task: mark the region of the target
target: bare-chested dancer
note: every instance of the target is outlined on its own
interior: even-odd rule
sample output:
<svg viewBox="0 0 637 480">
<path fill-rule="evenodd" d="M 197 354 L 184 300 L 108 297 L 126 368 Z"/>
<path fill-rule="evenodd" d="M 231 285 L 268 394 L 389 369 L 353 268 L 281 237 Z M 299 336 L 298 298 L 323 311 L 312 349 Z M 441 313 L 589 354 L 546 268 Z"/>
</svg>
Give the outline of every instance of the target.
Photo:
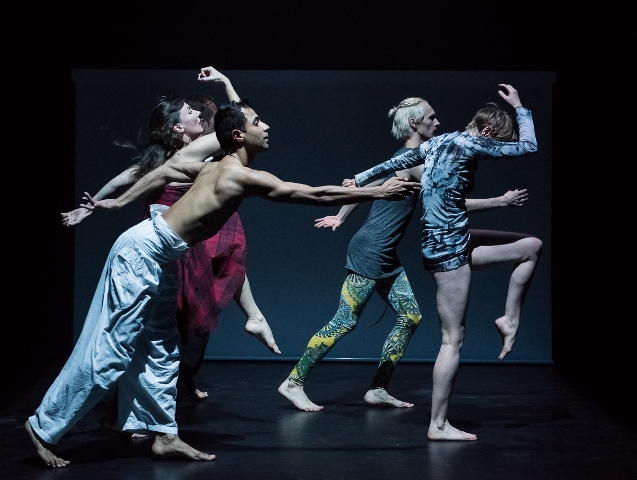
<svg viewBox="0 0 637 480">
<path fill-rule="evenodd" d="M 198 244 L 176 260 L 179 279 L 177 302 L 177 321 L 180 333 L 180 367 L 177 385 L 179 399 L 187 398 L 206 399 L 208 392 L 196 388 L 194 380 L 202 364 L 211 332 L 217 326 L 219 314 L 234 300 L 246 317 L 245 330 L 264 344 L 272 353 L 281 354 L 267 321 L 253 297 L 247 274 L 247 243 L 239 213 L 235 212 L 216 235 Z M 114 141 L 118 145 L 135 149 L 136 162 L 110 180 L 92 197 L 97 200 L 116 197 L 145 174 L 168 160 L 179 163 L 194 161 L 209 161 L 224 155 L 214 132 L 214 116 L 218 109 L 213 97 L 202 92 L 185 99 L 191 111 L 179 114 L 179 129 L 175 124 L 178 118 L 170 118 L 169 99 L 162 99 L 152 111 L 149 120 L 148 143 L 140 146 Z M 189 189 L 189 183 L 173 182 L 153 192 L 145 200 L 145 218 L 150 217 L 150 205 L 156 203 L 170 206 Z M 229 78 L 210 66 L 201 68 L 197 76 L 198 82 L 222 84 L 229 101 L 240 101 L 239 96 Z M 81 207 L 62 214 L 62 225 L 73 227 L 90 217 L 93 211 Z M 110 408 L 102 423 L 117 431 L 117 393 L 115 393 Z"/>
<path fill-rule="evenodd" d="M 324 408 L 310 401 L 303 388 L 311 370 L 333 347 L 337 342 L 354 329 L 367 303 L 375 290 L 395 313 L 396 321 L 384 344 L 379 365 L 370 387 L 364 396 L 364 401 L 371 405 L 404 408 L 414 407 L 413 403 L 404 402 L 390 395 L 387 390 L 391 377 L 422 317 L 405 271 L 397 255 L 397 248 L 415 211 L 418 199 L 414 196 L 396 202 L 374 201 L 365 222 L 351 240 L 347 251 L 346 268 L 348 272 L 342 287 L 338 310 L 332 320 L 311 338 L 303 355 L 286 380 L 279 386 L 278 392 L 303 411 L 318 411 Z M 393 118 L 392 135 L 404 145 L 393 156 L 399 155 L 417 147 L 435 135 L 439 122 L 433 109 L 427 101 L 419 97 L 411 97 L 403 100 L 389 111 L 389 117 Z M 520 206 L 528 199 L 527 190 L 514 190 L 493 199 L 466 199 L 467 210 L 472 211 L 511 206 Z M 315 227 L 331 227 L 334 232 L 356 208 L 357 204 L 350 204 L 342 207 L 337 215 L 316 219 Z M 420 182 L 424 166 L 420 165 L 395 173 L 401 177 Z M 385 178 L 373 183 L 382 183 Z"/>
<path fill-rule="evenodd" d="M 33 416 L 28 419 L 26 427 L 38 454 L 48 466 L 65 468 L 70 462 L 55 455 L 54 446 L 102 397 L 117 381 L 120 392 L 120 409 L 130 409 L 124 429 L 157 432 L 152 452 L 164 456 L 174 455 L 195 460 L 212 460 L 216 456 L 193 449 L 178 438 L 175 417 L 176 382 L 179 364 L 179 336 L 175 319 L 176 274 L 174 260 L 195 244 L 215 235 L 244 199 L 255 196 L 276 202 L 310 205 L 340 205 L 382 198 L 399 200 L 412 194 L 419 184 L 394 178 L 382 185 L 356 189 L 339 186 L 311 186 L 283 181 L 271 174 L 250 168 L 257 154 L 268 148 L 269 128 L 245 101 L 222 106 L 215 117 L 215 132 L 226 155 L 218 162 L 167 163 L 148 173 L 118 198 L 95 201 L 86 193 L 86 209 L 116 209 L 170 181 L 193 182 L 192 187 L 169 208 L 155 208 L 152 217 L 130 228 L 117 239 L 110 252 L 81 334 L 70 357 Z"/>
</svg>

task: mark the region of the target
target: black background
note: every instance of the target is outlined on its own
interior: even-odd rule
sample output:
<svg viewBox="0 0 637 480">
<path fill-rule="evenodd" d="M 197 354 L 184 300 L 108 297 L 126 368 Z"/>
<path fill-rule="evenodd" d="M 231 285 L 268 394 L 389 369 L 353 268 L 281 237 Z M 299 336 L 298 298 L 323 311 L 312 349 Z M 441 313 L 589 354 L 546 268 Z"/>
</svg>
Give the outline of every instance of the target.
<svg viewBox="0 0 637 480">
<path fill-rule="evenodd" d="M 169 2 L 161 0 L 147 3 L 122 2 L 67 4 L 25 2 L 10 5 L 3 16 L 6 25 L 3 55 L 3 97 L 8 111 L 3 120 L 5 183 L 4 211 L 4 310 L 3 390 L 14 393 L 27 386 L 43 365 L 64 360 L 71 352 L 73 307 L 73 231 L 61 228 L 59 214 L 74 203 L 74 94 L 70 70 L 84 68 L 196 69 L 211 64 L 220 70 L 260 69 L 269 70 L 549 70 L 557 72 L 553 130 L 553 348 L 555 365 L 579 387 L 629 425 L 635 426 L 635 395 L 630 383 L 636 377 L 633 351 L 635 246 L 632 205 L 634 121 L 628 122 L 634 91 L 628 89 L 629 12 L 609 1 L 589 9 L 583 5 L 558 7 L 546 2 L 295 2 Z"/>
</svg>

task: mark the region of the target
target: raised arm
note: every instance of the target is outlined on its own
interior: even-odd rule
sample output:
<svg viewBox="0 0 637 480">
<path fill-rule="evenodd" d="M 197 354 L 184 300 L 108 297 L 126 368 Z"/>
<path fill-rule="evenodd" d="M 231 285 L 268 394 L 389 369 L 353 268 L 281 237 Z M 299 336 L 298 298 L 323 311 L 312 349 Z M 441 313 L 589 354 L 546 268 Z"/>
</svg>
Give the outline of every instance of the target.
<svg viewBox="0 0 637 480">
<path fill-rule="evenodd" d="M 512 157 L 537 152 L 538 148 L 536 139 L 531 111 L 523 106 L 520 100 L 517 92 L 511 85 L 505 84 L 499 84 L 501 90 L 498 91 L 499 95 L 515 108 L 519 134 L 519 140 L 516 142 L 504 142 L 481 136 L 458 137 L 465 144 L 466 148 L 481 154 L 478 158 L 499 157 Z"/>
<path fill-rule="evenodd" d="M 206 135 L 202 135 L 179 150 L 171 159 L 177 163 L 200 162 L 210 157 L 215 157 L 224 153 L 217 139 L 216 133 L 213 132 Z M 239 101 L 240 98 L 228 78 L 213 67 L 209 66 L 200 69 L 198 76 L 198 81 L 221 83 L 225 86 L 226 93 L 230 101 Z"/>
<path fill-rule="evenodd" d="M 203 168 L 209 164 L 202 162 L 190 162 L 188 163 L 175 163 L 165 164 L 153 170 L 145 175 L 126 191 L 115 199 L 107 199 L 99 200 L 92 197 L 85 191 L 84 199 L 87 203 L 80 206 L 92 210 L 102 211 L 119 209 L 137 199 L 146 195 L 152 191 L 162 187 L 171 182 L 192 182 Z"/>
<path fill-rule="evenodd" d="M 240 101 L 240 98 L 236 92 L 233 86 L 228 78 L 213 67 L 212 66 L 201 68 L 200 72 L 198 75 L 198 80 L 204 82 L 210 82 L 221 83 L 224 85 L 227 97 L 228 97 L 229 101 Z"/>
<path fill-rule="evenodd" d="M 467 211 L 472 212 L 488 210 L 499 207 L 521 207 L 528 199 L 527 189 L 517 190 L 510 190 L 501 196 L 485 199 L 465 199 Z"/>
<path fill-rule="evenodd" d="M 498 90 L 498 94 L 508 103 L 514 108 L 522 107 L 522 104 L 520 100 L 518 92 L 515 88 L 508 84 L 499 84 L 500 89 Z"/>
<path fill-rule="evenodd" d="M 105 184 L 92 198 L 98 200 L 115 197 L 135 183 L 137 180 L 133 173 L 134 169 L 131 167 L 122 172 Z M 69 212 L 61 213 L 63 225 L 69 227 L 77 225 L 93 213 L 92 210 L 84 207 L 80 207 Z"/>
</svg>

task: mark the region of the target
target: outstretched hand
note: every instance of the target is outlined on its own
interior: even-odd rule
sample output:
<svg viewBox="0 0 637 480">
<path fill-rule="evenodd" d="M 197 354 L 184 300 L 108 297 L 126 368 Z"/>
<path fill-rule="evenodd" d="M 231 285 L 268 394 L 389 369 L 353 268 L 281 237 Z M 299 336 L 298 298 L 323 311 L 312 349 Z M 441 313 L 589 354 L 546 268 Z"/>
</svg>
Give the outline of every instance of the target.
<svg viewBox="0 0 637 480">
<path fill-rule="evenodd" d="M 390 200 L 399 200 L 412 195 L 415 190 L 419 190 L 422 185 L 418 182 L 413 182 L 401 177 L 392 177 L 380 186 L 381 193 L 382 193 Z"/>
<path fill-rule="evenodd" d="M 84 219 L 92 214 L 92 211 L 86 208 L 81 207 L 66 213 L 61 213 L 62 221 L 63 226 L 67 227 L 71 227 L 77 225 L 83 221 Z"/>
<path fill-rule="evenodd" d="M 103 211 L 114 210 L 120 208 L 116 199 L 111 199 L 95 200 L 88 192 L 84 192 L 84 196 L 81 198 L 87 203 L 80 204 L 80 206 L 91 211 L 95 211 L 98 212 Z"/>
<path fill-rule="evenodd" d="M 200 72 L 198 75 L 198 80 L 206 82 L 210 81 L 219 83 L 227 80 L 227 77 L 211 66 L 207 67 L 201 68 Z"/>
<path fill-rule="evenodd" d="M 514 108 L 522 106 L 517 90 L 508 84 L 499 84 L 499 88 L 498 92 L 501 97 Z"/>
<path fill-rule="evenodd" d="M 527 189 L 517 190 L 510 190 L 503 195 L 502 197 L 507 206 L 522 206 L 524 202 L 528 201 L 528 196 Z"/>
<path fill-rule="evenodd" d="M 343 223 L 339 216 L 327 216 L 326 217 L 315 219 L 315 227 L 319 228 L 323 227 L 326 228 L 330 228 L 334 231 Z"/>
<path fill-rule="evenodd" d="M 344 179 L 342 182 L 341 186 L 346 187 L 355 187 L 357 186 L 355 180 L 356 179 Z"/>
</svg>

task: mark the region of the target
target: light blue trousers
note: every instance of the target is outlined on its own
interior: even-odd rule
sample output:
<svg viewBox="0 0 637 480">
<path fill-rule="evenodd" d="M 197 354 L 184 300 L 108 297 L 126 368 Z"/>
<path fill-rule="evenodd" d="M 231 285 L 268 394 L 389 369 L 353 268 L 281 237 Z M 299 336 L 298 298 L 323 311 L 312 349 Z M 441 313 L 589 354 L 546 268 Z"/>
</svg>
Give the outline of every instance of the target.
<svg viewBox="0 0 637 480">
<path fill-rule="evenodd" d="M 179 365 L 179 334 L 175 318 L 176 308 L 177 280 L 174 259 L 189 248 L 155 211 L 153 218 L 142 222 L 123 233 L 116 241 L 109 254 L 80 336 L 69 359 L 48 391 L 34 415 L 29 418 L 33 430 L 45 441 L 55 445 L 118 381 L 119 400 L 119 424 L 125 430 L 150 430 L 165 433 L 178 433 L 175 418 L 176 385 Z"/>
</svg>

